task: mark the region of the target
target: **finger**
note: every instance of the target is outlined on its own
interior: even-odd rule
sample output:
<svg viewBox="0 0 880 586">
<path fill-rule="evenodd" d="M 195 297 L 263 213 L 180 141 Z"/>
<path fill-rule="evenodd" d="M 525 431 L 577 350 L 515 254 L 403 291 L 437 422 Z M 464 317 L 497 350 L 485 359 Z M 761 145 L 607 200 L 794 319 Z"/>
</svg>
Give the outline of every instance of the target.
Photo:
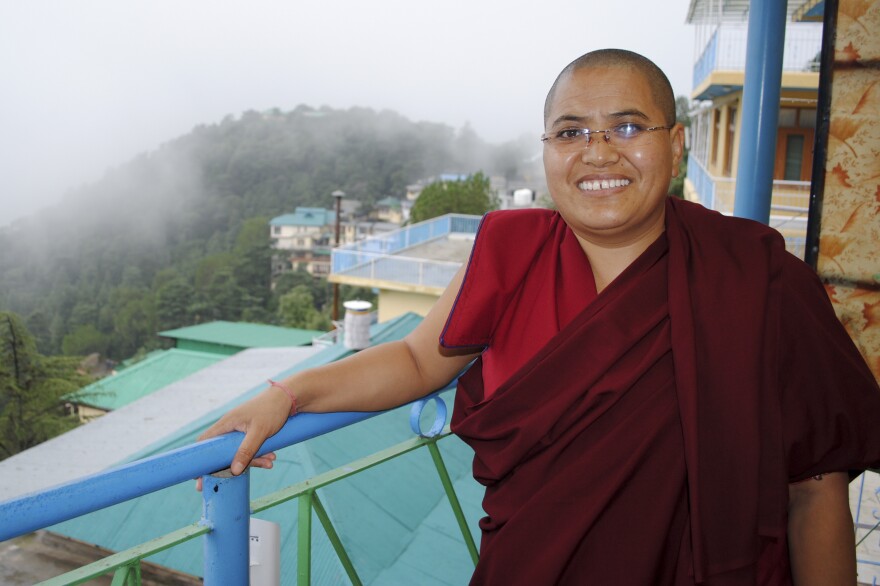
<svg viewBox="0 0 880 586">
<path fill-rule="evenodd" d="M 250 463 L 256 454 L 265 439 L 267 435 L 254 429 L 248 429 L 234 457 L 230 468 L 233 475 L 239 475 Z"/>
<path fill-rule="evenodd" d="M 200 492 L 202 491 L 202 480 L 201 478 L 197 478 L 196 481 L 196 490 Z"/>
<path fill-rule="evenodd" d="M 272 460 L 264 459 L 259 457 L 253 459 L 250 464 L 251 468 L 256 468 L 269 469 L 273 468 L 274 464 Z"/>
</svg>

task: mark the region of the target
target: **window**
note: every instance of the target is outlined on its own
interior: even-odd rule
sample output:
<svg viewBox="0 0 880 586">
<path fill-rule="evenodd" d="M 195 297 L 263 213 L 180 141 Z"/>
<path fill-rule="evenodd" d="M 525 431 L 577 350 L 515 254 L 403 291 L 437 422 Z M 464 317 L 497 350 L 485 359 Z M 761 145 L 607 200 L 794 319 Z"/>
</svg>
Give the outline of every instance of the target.
<svg viewBox="0 0 880 586">
<path fill-rule="evenodd" d="M 737 108 L 732 105 L 729 109 L 728 126 L 726 138 L 726 156 L 724 168 L 724 175 L 730 177 L 732 173 L 733 163 L 733 155 L 735 144 L 736 124 Z"/>
</svg>

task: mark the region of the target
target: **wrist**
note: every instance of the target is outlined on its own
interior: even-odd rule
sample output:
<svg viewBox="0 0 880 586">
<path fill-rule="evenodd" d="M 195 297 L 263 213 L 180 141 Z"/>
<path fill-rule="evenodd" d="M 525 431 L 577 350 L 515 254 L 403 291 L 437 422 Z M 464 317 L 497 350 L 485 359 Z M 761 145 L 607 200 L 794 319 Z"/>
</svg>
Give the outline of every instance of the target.
<svg viewBox="0 0 880 586">
<path fill-rule="evenodd" d="M 290 409 L 289 416 L 291 417 L 297 415 L 297 401 L 296 396 L 291 388 L 287 385 L 283 383 L 277 382 L 269 378 L 267 381 L 271 387 L 279 388 L 290 400 Z"/>
</svg>

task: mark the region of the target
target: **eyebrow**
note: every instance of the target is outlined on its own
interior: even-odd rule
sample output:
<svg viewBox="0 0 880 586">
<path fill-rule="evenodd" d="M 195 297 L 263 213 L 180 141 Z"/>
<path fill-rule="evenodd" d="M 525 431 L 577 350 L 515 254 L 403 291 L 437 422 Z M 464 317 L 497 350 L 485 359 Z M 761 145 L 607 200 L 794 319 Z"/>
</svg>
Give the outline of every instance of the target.
<svg viewBox="0 0 880 586">
<path fill-rule="evenodd" d="M 643 111 L 636 109 L 629 109 L 611 113 L 606 117 L 615 120 L 631 117 L 635 117 L 649 122 L 649 118 Z M 556 118 L 552 123 L 550 127 L 554 127 L 559 124 L 565 122 L 573 122 L 581 124 L 584 124 L 587 119 L 587 117 L 570 114 L 565 114 Z"/>
</svg>

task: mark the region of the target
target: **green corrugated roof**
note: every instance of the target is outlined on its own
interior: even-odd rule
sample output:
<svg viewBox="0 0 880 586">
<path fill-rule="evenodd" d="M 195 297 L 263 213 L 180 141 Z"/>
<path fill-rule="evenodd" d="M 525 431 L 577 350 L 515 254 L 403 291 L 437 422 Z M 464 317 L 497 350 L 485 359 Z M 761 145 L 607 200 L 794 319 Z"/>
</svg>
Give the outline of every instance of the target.
<svg viewBox="0 0 880 586">
<path fill-rule="evenodd" d="M 463 584 L 468 582 L 473 567 L 428 452 L 424 448 L 317 491 L 364 584 L 418 584 L 422 586 Z M 383 449 L 413 436 L 408 423 L 410 407 L 405 406 L 360 423 L 279 451 L 273 470 L 251 470 L 251 499 L 256 498 Z M 198 520 L 203 502 L 191 483 L 185 483 L 56 526 L 51 530 L 116 551 L 164 534 Z M 477 524 L 483 490 L 471 477 L 472 450 L 453 436 L 438 443 L 475 538 L 479 540 Z M 287 503 L 261 513 L 258 517 L 281 524 L 281 584 L 296 583 L 296 503 Z M 342 568 L 319 523 L 313 522 L 312 584 L 349 583 Z M 222 408 L 140 454 L 138 459 L 190 443 L 220 415 L 264 389 L 261 384 Z M 198 576 L 203 572 L 202 540 L 195 540 L 151 557 L 150 561 Z M 410 314 L 371 327 L 373 343 L 401 339 L 422 320 L 418 315 Z M 277 377 L 340 359 L 351 352 L 338 344 L 315 354 Z M 453 391 L 442 394 L 451 411 Z"/>
<path fill-rule="evenodd" d="M 268 223 L 272 226 L 327 226 L 335 224 L 335 212 L 324 208 L 300 207 L 296 207 L 294 214 L 285 214 L 274 218 Z"/>
<path fill-rule="evenodd" d="M 311 344 L 312 338 L 327 333 L 322 331 L 290 328 L 261 324 L 238 322 L 215 321 L 208 323 L 159 332 L 159 335 L 171 338 L 196 341 L 243 348 L 280 347 L 300 346 Z"/>
<path fill-rule="evenodd" d="M 189 375 L 222 360 L 225 356 L 211 353 L 177 349 L 172 349 L 165 351 L 152 353 L 142 361 L 133 364 L 116 374 L 102 379 L 66 396 L 65 400 L 106 410 L 115 410 L 184 378 Z"/>
</svg>

